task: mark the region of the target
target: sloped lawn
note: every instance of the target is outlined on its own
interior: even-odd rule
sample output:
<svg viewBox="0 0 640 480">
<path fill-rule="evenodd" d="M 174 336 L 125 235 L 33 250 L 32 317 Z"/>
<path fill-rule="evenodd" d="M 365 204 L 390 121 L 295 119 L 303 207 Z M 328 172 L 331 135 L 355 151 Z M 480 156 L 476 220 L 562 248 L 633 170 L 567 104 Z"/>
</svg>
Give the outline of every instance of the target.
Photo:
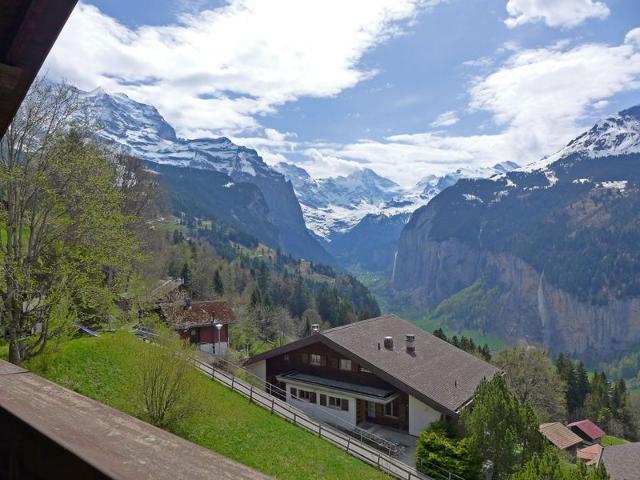
<svg viewBox="0 0 640 480">
<path fill-rule="evenodd" d="M 279 479 L 377 479 L 386 478 L 382 473 L 355 459 L 330 444 L 251 403 L 245 398 L 194 370 L 192 374 L 196 393 L 196 407 L 193 413 L 181 421 L 173 433 Z M 82 338 L 61 344 L 51 353 L 31 361 L 26 367 L 59 384 L 135 416 L 142 417 L 137 386 L 136 366 L 141 349 L 156 347 L 143 343 L 127 331 L 104 335 L 97 338 Z"/>
</svg>

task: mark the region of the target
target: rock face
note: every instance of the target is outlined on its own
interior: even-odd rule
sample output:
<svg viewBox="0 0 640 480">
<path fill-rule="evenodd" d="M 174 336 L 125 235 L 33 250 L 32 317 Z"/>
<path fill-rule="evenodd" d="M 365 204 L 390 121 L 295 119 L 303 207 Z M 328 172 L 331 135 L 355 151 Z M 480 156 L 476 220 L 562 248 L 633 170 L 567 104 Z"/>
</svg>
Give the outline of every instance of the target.
<svg viewBox="0 0 640 480">
<path fill-rule="evenodd" d="M 217 206 L 230 205 L 229 201 L 220 201 L 225 195 L 234 193 L 232 186 L 242 184 L 251 184 L 258 188 L 262 198 L 258 200 L 253 191 L 248 199 L 240 200 L 241 205 L 247 200 L 253 201 L 255 215 L 249 215 L 246 208 L 243 215 L 233 217 L 235 226 L 255 236 L 259 240 L 299 257 L 331 264 L 332 258 L 307 229 L 302 212 L 291 183 L 280 173 L 268 166 L 255 150 L 237 145 L 225 137 L 215 138 L 182 139 L 153 106 L 136 102 L 123 94 L 109 94 L 99 88 L 91 92 L 81 92 L 80 96 L 84 103 L 86 113 L 98 122 L 98 136 L 104 141 L 118 145 L 125 151 L 144 160 L 153 168 L 171 176 L 165 182 L 172 194 L 172 200 L 188 210 L 191 205 L 198 204 L 200 212 L 216 218 L 227 218 L 229 211 Z M 195 177 L 199 170 L 204 178 L 216 179 L 220 176 L 207 174 L 213 170 L 228 177 L 222 184 L 214 179 L 206 189 Z M 194 190 L 181 187 L 177 179 L 189 180 L 188 185 L 198 187 Z M 268 211 L 261 214 L 256 202 L 266 203 Z M 259 221 L 246 223 L 239 218 L 253 218 L 257 215 L 261 217 Z M 174 193 L 176 189 L 181 190 L 179 199 Z M 174 168 L 184 168 L 190 171 L 181 172 Z"/>
<path fill-rule="evenodd" d="M 396 289 L 412 295 L 418 305 L 430 308 L 464 304 L 468 290 L 481 283 L 491 313 L 484 315 L 463 314 L 472 311 L 473 304 L 458 309 L 446 319 L 454 329 L 471 328 L 498 335 L 510 343 L 525 341 L 542 345 L 552 353 L 571 352 L 592 364 L 640 344 L 640 289 L 637 282 L 640 271 L 640 221 L 640 156 L 637 152 L 640 121 L 640 109 L 634 108 L 600 122 L 553 157 L 536 165 L 485 180 L 464 180 L 445 190 L 424 207 L 415 212 L 401 233 L 392 284 Z M 605 146 L 612 148 L 608 155 Z"/>
</svg>

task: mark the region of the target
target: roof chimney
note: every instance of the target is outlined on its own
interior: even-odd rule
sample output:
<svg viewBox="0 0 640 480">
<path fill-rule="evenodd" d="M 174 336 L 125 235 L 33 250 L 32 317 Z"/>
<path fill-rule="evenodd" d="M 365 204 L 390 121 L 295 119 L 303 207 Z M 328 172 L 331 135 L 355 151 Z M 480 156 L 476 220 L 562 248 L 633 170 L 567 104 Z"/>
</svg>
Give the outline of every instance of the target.
<svg viewBox="0 0 640 480">
<path fill-rule="evenodd" d="M 320 331 L 320 325 L 318 324 L 312 324 L 311 327 L 311 332 L 314 333 L 319 333 Z"/>
<path fill-rule="evenodd" d="M 411 354 L 415 353 L 415 335 L 413 334 L 406 334 L 406 351 Z"/>
<path fill-rule="evenodd" d="M 393 350 L 393 337 L 391 336 L 385 336 L 384 339 L 384 348 L 388 350 Z"/>
</svg>

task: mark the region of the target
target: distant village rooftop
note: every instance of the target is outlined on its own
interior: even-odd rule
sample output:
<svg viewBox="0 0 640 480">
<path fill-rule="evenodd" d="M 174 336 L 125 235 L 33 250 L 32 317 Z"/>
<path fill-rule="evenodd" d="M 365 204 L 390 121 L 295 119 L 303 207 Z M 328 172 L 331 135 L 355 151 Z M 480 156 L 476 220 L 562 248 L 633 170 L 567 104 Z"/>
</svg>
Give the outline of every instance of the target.
<svg viewBox="0 0 640 480">
<path fill-rule="evenodd" d="M 558 448 L 562 450 L 566 450 L 583 443 L 582 438 L 577 435 L 566 426 L 559 422 L 553 422 L 551 423 L 544 423 L 540 425 L 539 430 L 546 439 Z"/>
<path fill-rule="evenodd" d="M 601 428 L 589 419 L 585 419 L 568 424 L 567 427 L 586 440 L 591 441 L 597 441 L 606 434 Z"/>
</svg>

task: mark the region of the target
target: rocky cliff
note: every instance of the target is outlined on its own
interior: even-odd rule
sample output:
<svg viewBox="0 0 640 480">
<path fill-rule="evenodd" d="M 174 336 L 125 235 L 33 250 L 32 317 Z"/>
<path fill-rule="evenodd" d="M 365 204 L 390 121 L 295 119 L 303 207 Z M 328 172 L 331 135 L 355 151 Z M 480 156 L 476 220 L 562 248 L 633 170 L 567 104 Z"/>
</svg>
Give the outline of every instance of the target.
<svg viewBox="0 0 640 480">
<path fill-rule="evenodd" d="M 603 360 L 640 343 L 640 186 L 640 156 L 633 147 L 640 123 L 639 109 L 632 109 L 605 120 L 570 144 L 567 149 L 534 166 L 484 180 L 462 181 L 440 193 L 426 206 L 415 212 L 401 234 L 392 285 L 403 293 L 411 293 L 417 304 L 436 313 L 455 329 L 470 328 L 498 335 L 511 344 L 523 341 L 540 344 L 553 353 L 570 352 L 590 362 Z M 607 126 L 615 126 L 615 136 Z M 633 148 L 620 149 L 623 143 Z M 608 155 L 607 144 L 613 149 Z"/>
</svg>

